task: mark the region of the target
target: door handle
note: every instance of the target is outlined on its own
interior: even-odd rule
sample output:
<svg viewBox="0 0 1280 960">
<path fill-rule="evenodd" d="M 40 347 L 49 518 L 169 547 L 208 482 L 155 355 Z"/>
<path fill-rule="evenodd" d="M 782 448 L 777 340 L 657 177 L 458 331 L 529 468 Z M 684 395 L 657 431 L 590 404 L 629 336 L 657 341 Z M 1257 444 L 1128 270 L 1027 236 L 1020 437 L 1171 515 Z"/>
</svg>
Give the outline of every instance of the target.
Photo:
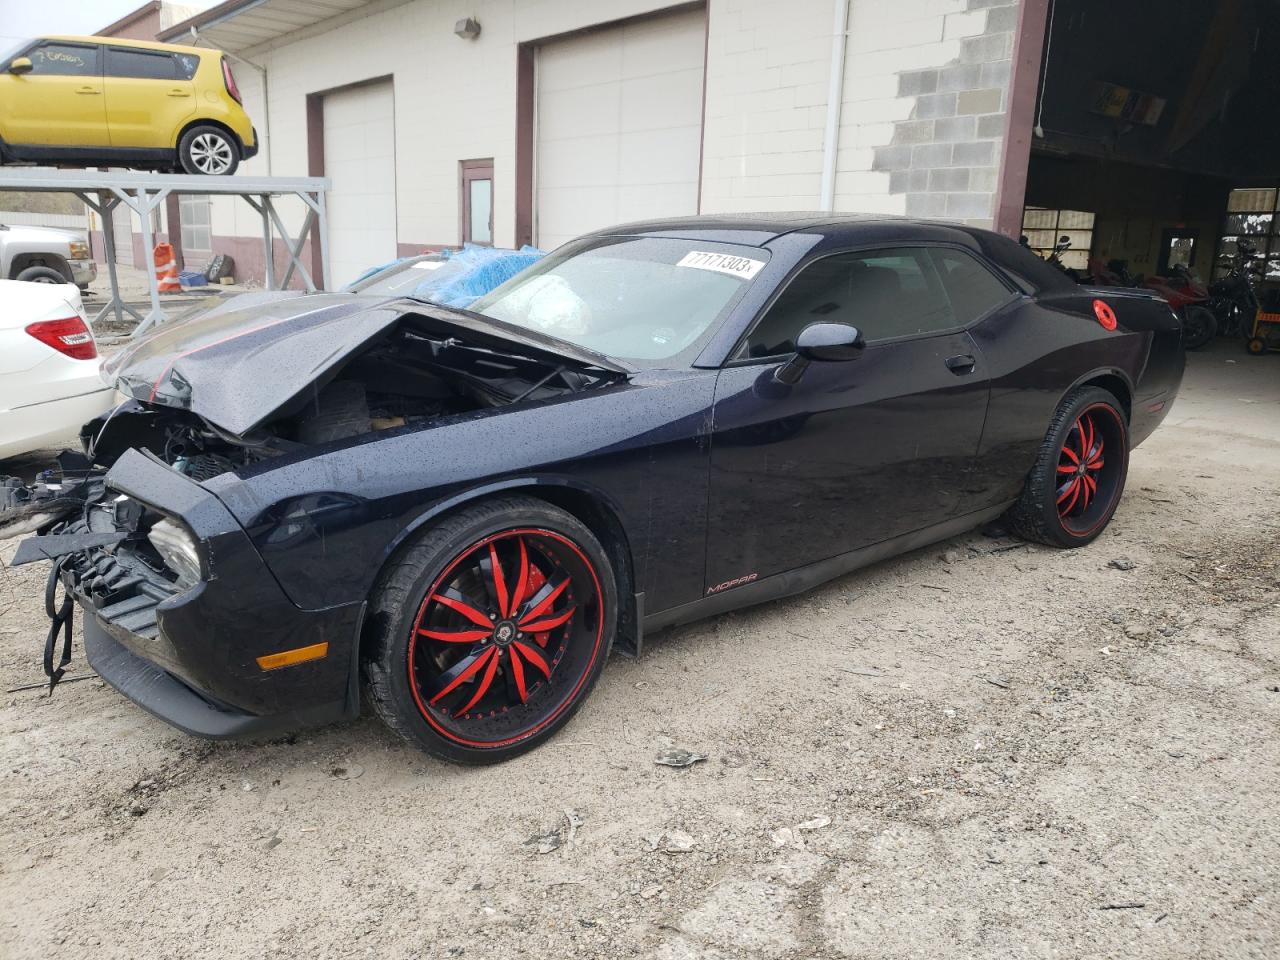
<svg viewBox="0 0 1280 960">
<path fill-rule="evenodd" d="M 98 95 L 102 92 L 100 90 L 91 86 L 82 86 L 75 91 L 79 94 L 92 95 Z"/>
<path fill-rule="evenodd" d="M 965 375 L 973 371 L 976 361 L 974 355 L 958 355 L 946 359 L 945 364 L 950 371 L 957 375 Z"/>
<path fill-rule="evenodd" d="M 167 95 L 171 97 L 188 97 L 192 95 L 190 93 L 179 89 L 170 90 Z"/>
</svg>

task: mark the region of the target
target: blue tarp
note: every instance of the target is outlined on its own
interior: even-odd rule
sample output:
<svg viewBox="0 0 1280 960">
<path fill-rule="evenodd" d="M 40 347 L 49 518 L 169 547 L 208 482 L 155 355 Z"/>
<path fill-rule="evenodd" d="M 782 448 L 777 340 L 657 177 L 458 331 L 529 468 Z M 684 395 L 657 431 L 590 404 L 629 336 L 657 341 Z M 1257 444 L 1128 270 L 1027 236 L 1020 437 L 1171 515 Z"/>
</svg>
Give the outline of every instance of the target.
<svg viewBox="0 0 1280 960">
<path fill-rule="evenodd" d="M 527 245 L 516 251 L 467 244 L 461 251 L 442 251 L 447 267 L 440 270 L 438 276 L 430 275 L 415 288 L 414 296 L 444 305 L 465 308 L 477 299 L 508 280 L 544 256 L 544 252 Z"/>
</svg>

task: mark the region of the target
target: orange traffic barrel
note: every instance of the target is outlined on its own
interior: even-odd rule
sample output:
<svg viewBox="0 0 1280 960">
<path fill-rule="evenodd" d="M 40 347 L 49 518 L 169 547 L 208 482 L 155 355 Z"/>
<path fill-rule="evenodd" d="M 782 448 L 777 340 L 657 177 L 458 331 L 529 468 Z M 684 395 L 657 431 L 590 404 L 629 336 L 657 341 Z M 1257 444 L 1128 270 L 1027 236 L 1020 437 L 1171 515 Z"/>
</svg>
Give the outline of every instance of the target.
<svg viewBox="0 0 1280 960">
<path fill-rule="evenodd" d="M 157 279 L 159 292 L 164 293 L 181 292 L 181 286 L 178 279 L 178 270 L 172 245 L 166 242 L 156 243 L 153 254 L 155 274 Z"/>
</svg>

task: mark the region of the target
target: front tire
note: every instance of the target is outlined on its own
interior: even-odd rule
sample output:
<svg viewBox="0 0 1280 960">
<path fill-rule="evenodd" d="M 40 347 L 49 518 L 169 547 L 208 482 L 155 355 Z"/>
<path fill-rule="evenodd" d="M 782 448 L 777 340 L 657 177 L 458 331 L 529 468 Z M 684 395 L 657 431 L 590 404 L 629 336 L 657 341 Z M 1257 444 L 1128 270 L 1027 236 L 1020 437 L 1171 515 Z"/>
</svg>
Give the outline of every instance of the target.
<svg viewBox="0 0 1280 960">
<path fill-rule="evenodd" d="M 1119 502 L 1127 475 L 1129 452 L 1128 424 L 1122 406 L 1109 391 L 1087 385 L 1072 392 L 1059 407 L 1024 487 L 1021 498 L 1009 514 L 1011 528 L 1022 538 L 1065 548 L 1081 547 L 1093 541 L 1107 526 Z"/>
<path fill-rule="evenodd" d="M 506 497 L 474 505 L 426 529 L 391 561 L 376 583 L 368 616 L 362 665 L 369 700 L 385 723 L 415 745 L 442 759 L 471 764 L 496 763 L 534 748 L 567 723 L 592 690 L 608 656 L 616 630 L 617 610 L 616 583 L 606 552 L 588 528 L 571 515 L 538 499 Z"/>
<path fill-rule="evenodd" d="M 178 146 L 178 158 L 184 172 L 193 175 L 229 176 L 235 173 L 239 162 L 239 149 L 234 137 L 220 128 L 209 125 L 200 125 L 192 128 L 183 135 Z"/>
<path fill-rule="evenodd" d="M 1211 341 L 1217 333 L 1218 325 L 1215 315 L 1205 307 L 1190 306 L 1185 308 L 1182 314 L 1182 334 L 1184 350 L 1197 350 Z"/>
<path fill-rule="evenodd" d="M 20 281 L 53 284 L 63 284 L 68 282 L 64 276 L 55 269 L 45 266 L 31 266 L 18 273 L 15 279 Z"/>
</svg>

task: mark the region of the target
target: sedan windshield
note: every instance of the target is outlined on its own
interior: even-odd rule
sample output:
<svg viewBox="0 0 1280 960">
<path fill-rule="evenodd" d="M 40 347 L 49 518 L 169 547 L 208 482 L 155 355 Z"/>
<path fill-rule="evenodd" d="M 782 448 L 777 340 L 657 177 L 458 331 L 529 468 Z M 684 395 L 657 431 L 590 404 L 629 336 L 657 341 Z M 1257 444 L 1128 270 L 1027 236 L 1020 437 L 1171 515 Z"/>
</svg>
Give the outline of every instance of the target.
<svg viewBox="0 0 1280 960">
<path fill-rule="evenodd" d="M 643 237 L 590 239 L 566 245 L 471 304 L 472 311 L 645 367 L 667 366 L 679 356 L 699 347 L 733 306 L 768 259 L 768 252 L 759 248 L 681 239 Z"/>
</svg>

